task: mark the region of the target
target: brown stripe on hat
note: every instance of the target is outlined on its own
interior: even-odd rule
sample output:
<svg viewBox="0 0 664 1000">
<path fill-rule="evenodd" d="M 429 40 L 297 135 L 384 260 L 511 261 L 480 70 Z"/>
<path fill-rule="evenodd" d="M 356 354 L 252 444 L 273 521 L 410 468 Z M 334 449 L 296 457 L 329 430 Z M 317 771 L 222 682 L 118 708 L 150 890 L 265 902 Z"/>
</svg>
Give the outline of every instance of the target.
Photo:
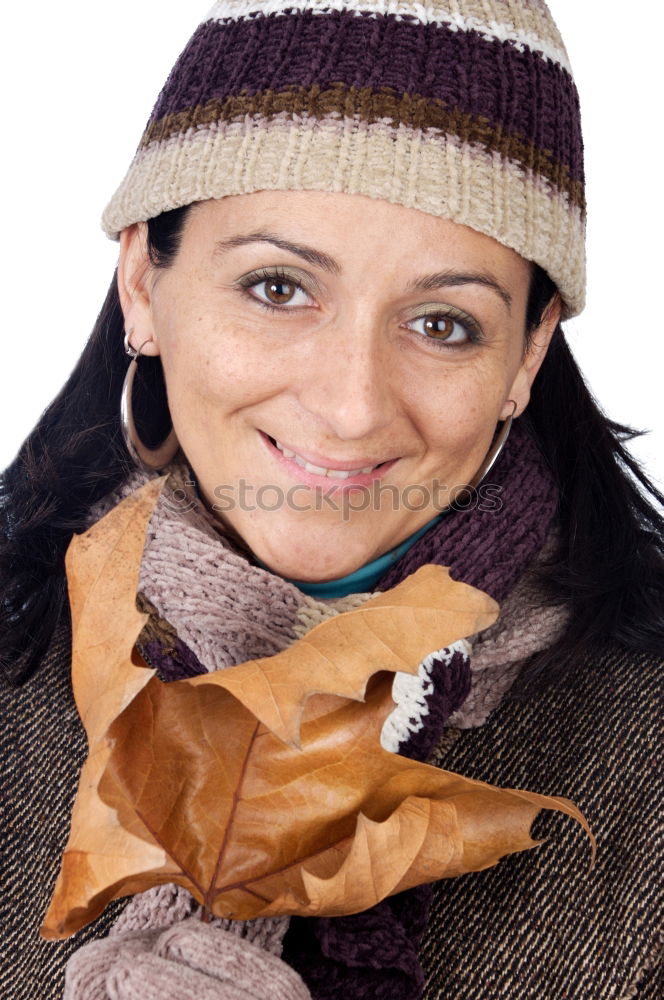
<svg viewBox="0 0 664 1000">
<path fill-rule="evenodd" d="M 247 116 L 259 117 L 265 122 L 285 113 L 299 117 L 304 116 L 320 119 L 327 117 L 354 116 L 367 123 L 384 122 L 395 128 L 403 126 L 456 136 L 463 142 L 478 146 L 490 153 L 495 153 L 548 180 L 555 188 L 569 197 L 571 203 L 585 211 L 584 185 L 571 177 L 569 168 L 557 161 L 549 151 L 540 149 L 536 143 L 492 125 L 486 118 L 473 116 L 454 108 L 447 108 L 443 101 L 428 99 L 420 95 L 397 94 L 384 88 L 378 93 L 369 87 L 358 88 L 337 84 L 323 90 L 315 83 L 311 88 L 293 87 L 277 92 L 270 90 L 251 95 L 214 99 L 190 109 L 167 115 L 149 125 L 139 148 L 143 149 L 181 134 L 185 142 L 187 130 L 210 126 L 214 123 L 240 121 Z"/>
</svg>

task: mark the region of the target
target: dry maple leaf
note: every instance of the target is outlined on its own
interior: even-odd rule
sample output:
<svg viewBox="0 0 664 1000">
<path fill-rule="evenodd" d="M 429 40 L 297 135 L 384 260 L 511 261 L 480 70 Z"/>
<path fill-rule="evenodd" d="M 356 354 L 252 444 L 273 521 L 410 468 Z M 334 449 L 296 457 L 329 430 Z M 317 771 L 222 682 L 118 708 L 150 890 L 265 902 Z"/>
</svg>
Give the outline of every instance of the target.
<svg viewBox="0 0 664 1000">
<path fill-rule="evenodd" d="M 164 684 L 144 664 L 133 646 L 147 617 L 136 610 L 135 602 L 146 527 L 166 477 L 159 478 L 133 494 L 69 546 L 67 561 L 73 631 L 73 685 L 89 744 L 58 882 L 41 932 L 46 937 L 66 937 L 99 915 L 112 899 L 172 881 L 185 887 L 214 915 L 243 919 L 276 914 L 339 915 L 365 910 L 387 896 L 420 883 L 490 867 L 506 854 L 536 846 L 528 831 L 540 808 L 558 809 L 577 819 L 592 837 L 581 812 L 566 799 L 495 787 L 392 754 L 380 748 L 380 727 L 393 707 L 391 687 L 395 670 L 416 673 L 421 660 L 433 650 L 488 627 L 496 618 L 497 606 L 485 593 L 452 581 L 443 567 L 424 566 L 396 588 L 320 625 L 279 654 L 187 680 Z"/>
</svg>

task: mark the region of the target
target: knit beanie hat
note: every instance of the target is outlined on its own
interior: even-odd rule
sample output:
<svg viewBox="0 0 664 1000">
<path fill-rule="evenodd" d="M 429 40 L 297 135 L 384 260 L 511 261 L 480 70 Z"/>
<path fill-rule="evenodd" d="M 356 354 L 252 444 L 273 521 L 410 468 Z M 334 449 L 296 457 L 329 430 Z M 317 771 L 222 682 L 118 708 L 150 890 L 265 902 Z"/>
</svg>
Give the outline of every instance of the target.
<svg viewBox="0 0 664 1000">
<path fill-rule="evenodd" d="M 114 239 L 128 225 L 194 202 L 261 190 L 311 190 L 359 194 L 392 202 L 461 223 L 495 239 L 546 270 L 562 294 L 566 318 L 582 311 L 585 297 L 585 208 L 583 154 L 578 97 L 561 37 L 544 0 L 219 0 L 196 31 L 174 66 L 154 108 L 129 171 L 104 213 L 103 228 Z"/>
</svg>

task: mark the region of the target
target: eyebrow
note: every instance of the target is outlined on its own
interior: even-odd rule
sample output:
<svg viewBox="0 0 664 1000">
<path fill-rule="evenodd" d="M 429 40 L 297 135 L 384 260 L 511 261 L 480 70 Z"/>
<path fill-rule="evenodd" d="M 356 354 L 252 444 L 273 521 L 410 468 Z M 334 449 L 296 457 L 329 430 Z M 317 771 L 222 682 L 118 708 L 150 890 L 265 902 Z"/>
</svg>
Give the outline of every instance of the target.
<svg viewBox="0 0 664 1000">
<path fill-rule="evenodd" d="M 488 288 L 496 292 L 507 306 L 508 311 L 511 311 L 513 301 L 512 296 L 496 278 L 486 272 L 460 272 L 451 270 L 441 272 L 421 277 L 409 283 L 407 287 L 407 291 L 426 291 L 441 288 L 474 284 Z"/>
<path fill-rule="evenodd" d="M 283 250 L 290 252 L 330 273 L 337 274 L 342 273 L 342 267 L 334 258 L 311 247 L 290 241 L 264 230 L 257 230 L 251 233 L 238 235 L 215 243 L 214 256 L 221 255 L 228 250 L 256 242 L 267 242 Z M 497 293 L 511 312 L 512 296 L 496 278 L 485 272 L 463 272 L 451 269 L 414 279 L 406 287 L 407 292 L 418 291 L 429 291 L 442 288 L 475 284 L 491 289 Z"/>
<path fill-rule="evenodd" d="M 263 230 L 259 230 L 248 234 L 234 236 L 227 240 L 215 242 L 215 255 L 221 255 L 227 250 L 255 242 L 268 242 L 283 250 L 288 251 L 300 257 L 309 263 L 314 264 L 326 271 L 337 274 L 341 273 L 341 267 L 332 257 L 305 245 L 295 243 Z"/>
</svg>

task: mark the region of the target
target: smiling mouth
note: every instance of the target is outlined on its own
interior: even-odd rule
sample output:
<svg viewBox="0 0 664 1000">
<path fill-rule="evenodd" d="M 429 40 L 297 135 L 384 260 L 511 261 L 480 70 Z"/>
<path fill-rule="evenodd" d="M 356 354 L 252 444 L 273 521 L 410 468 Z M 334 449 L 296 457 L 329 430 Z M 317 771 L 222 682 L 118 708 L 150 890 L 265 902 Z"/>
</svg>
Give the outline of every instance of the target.
<svg viewBox="0 0 664 1000">
<path fill-rule="evenodd" d="M 276 449 L 280 451 L 285 458 L 292 461 L 309 473 L 335 480 L 344 480 L 356 477 L 360 475 L 367 475 L 395 461 L 391 460 L 372 465 L 346 470 L 322 467 L 308 461 L 294 451 L 288 448 L 276 439 L 266 434 L 265 436 Z"/>
</svg>

